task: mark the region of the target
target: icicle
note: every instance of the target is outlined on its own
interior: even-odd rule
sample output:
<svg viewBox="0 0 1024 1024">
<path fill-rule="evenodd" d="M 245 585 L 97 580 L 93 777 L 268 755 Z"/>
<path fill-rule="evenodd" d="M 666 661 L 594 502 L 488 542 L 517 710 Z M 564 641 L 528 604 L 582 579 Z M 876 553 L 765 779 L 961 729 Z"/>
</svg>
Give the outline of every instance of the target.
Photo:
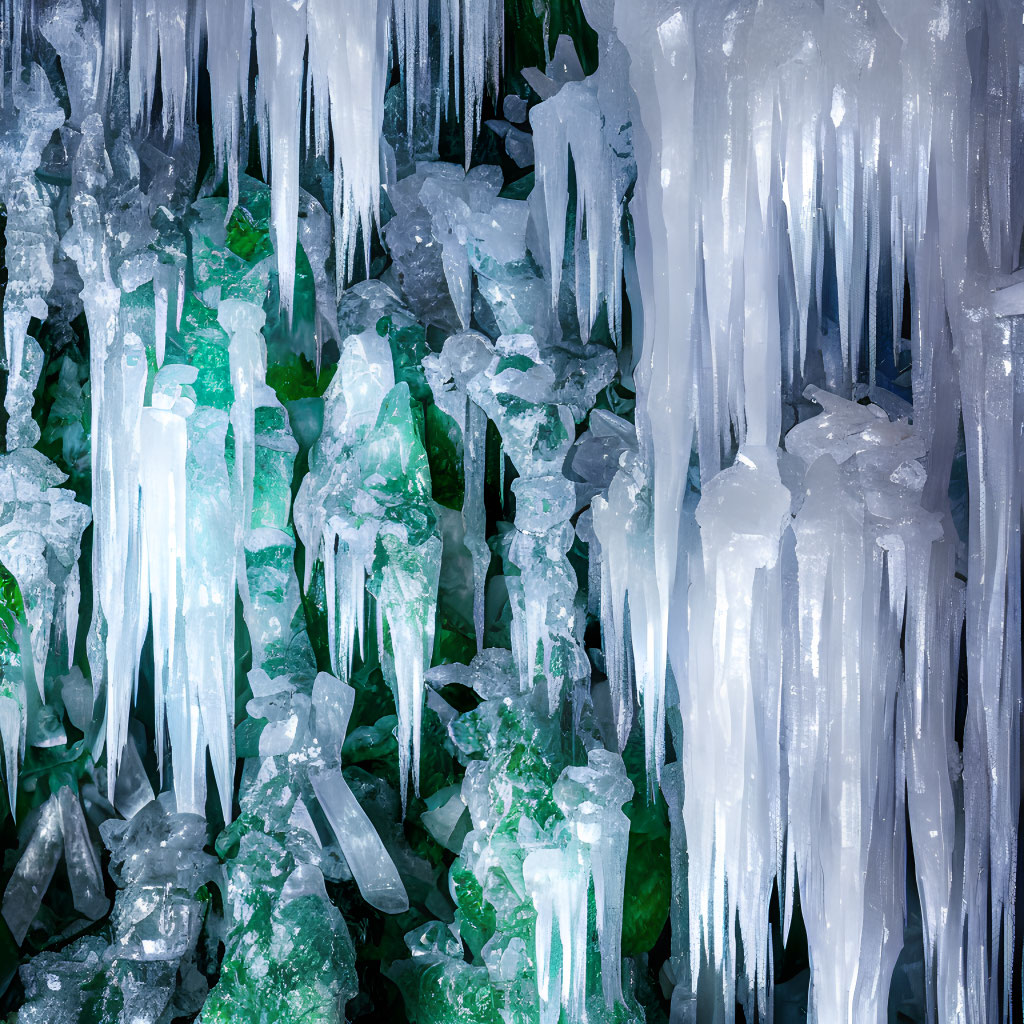
<svg viewBox="0 0 1024 1024">
<path fill-rule="evenodd" d="M 311 72 L 321 91 L 317 101 L 325 110 L 329 104 L 334 145 L 334 216 L 336 227 L 336 263 L 339 291 L 353 271 L 357 245 L 361 234 L 367 278 L 370 270 L 372 227 L 379 224 L 380 163 L 379 140 L 383 119 L 383 105 L 389 53 L 386 0 L 352 0 L 348 5 L 331 0 L 309 0 L 309 32 Z M 327 153 L 326 138 L 319 139 L 318 150 Z"/>
<path fill-rule="evenodd" d="M 198 371 L 193 367 L 170 365 L 159 372 L 153 385 L 153 406 L 143 409 L 140 432 L 142 451 L 140 470 L 143 532 L 151 614 L 155 671 L 154 694 L 158 769 L 162 775 L 166 707 L 172 749 L 177 803 L 182 812 L 205 813 L 204 805 L 196 800 L 196 776 L 205 770 L 203 748 L 194 735 L 193 712 L 197 705 L 187 666 L 179 661 L 184 635 L 183 608 L 187 566 L 186 479 L 187 418 L 194 409 L 194 396 L 189 396 Z"/>
<path fill-rule="evenodd" d="M 650 673 L 654 693 L 664 693 L 669 606 L 677 568 L 679 522 L 692 441 L 692 350 L 691 327 L 696 285 L 696 223 L 693 192 L 693 155 L 697 147 L 693 129 L 695 65 L 692 13 L 673 4 L 649 0 L 630 4 L 620 0 L 615 7 L 615 29 L 632 58 L 629 73 L 636 101 L 633 119 L 639 177 L 631 209 L 637 234 L 636 263 L 644 309 L 641 355 L 634 373 L 637 389 L 636 420 L 642 465 L 652 484 L 652 563 L 654 586 L 643 620 L 651 642 Z"/>
<path fill-rule="evenodd" d="M 230 820 L 234 788 L 234 682 L 235 676 L 234 647 L 237 562 L 235 543 L 237 512 L 223 454 L 229 415 L 218 409 L 200 405 L 188 418 L 186 518 L 187 567 L 184 590 L 185 647 L 190 685 L 195 685 L 196 702 L 189 707 L 198 707 L 226 822 Z"/>
<path fill-rule="evenodd" d="M 449 115 L 449 80 L 455 83 L 454 113 L 463 123 L 466 170 L 470 167 L 474 140 L 479 130 L 485 89 L 497 99 L 504 48 L 504 4 L 498 0 L 440 0 L 438 21 L 431 22 L 429 0 L 393 0 L 393 18 L 399 60 L 406 93 L 406 131 L 412 139 L 427 117 L 436 120 L 431 126 L 434 151 L 436 155 L 438 118 Z M 436 27 L 439 34 L 436 51 L 431 41 L 431 30 Z M 440 57 L 435 64 L 434 53 Z"/>
<path fill-rule="evenodd" d="M 247 300 L 227 298 L 218 303 L 218 320 L 230 336 L 229 355 L 234 401 L 231 408 L 230 416 L 235 444 L 234 469 L 234 493 L 240 498 L 240 513 L 236 521 L 235 538 L 238 583 L 243 603 L 249 600 L 247 579 L 245 571 L 244 536 L 248 529 L 252 515 L 256 449 L 256 408 L 266 390 L 266 351 L 261 332 L 267 316 L 261 306 Z M 258 274 L 254 283 L 261 292 L 265 289 L 266 273 Z"/>
<path fill-rule="evenodd" d="M 82 297 L 90 333 L 90 370 L 92 405 L 91 441 L 93 512 L 93 618 L 90 632 L 89 657 L 95 695 L 105 683 L 107 690 L 106 736 L 109 798 L 113 797 L 118 759 L 125 743 L 130 702 L 136 689 L 139 661 L 148 618 L 143 606 L 144 570 L 139 502 L 139 433 L 147 370 L 144 347 L 137 333 L 120 328 L 120 291 L 111 278 L 109 244 L 96 194 L 107 184 L 111 166 L 103 147 L 103 125 L 99 115 L 91 115 L 82 125 L 82 136 L 74 161 L 71 205 L 74 225 L 61 242 L 66 253 L 76 261 L 84 285 Z"/>
<path fill-rule="evenodd" d="M 394 656 L 394 673 L 397 692 L 399 763 L 403 802 L 405 806 L 407 779 L 411 770 L 415 791 L 419 786 L 420 739 L 423 698 L 423 675 L 430 662 L 434 636 L 434 609 L 441 563 L 441 538 L 433 538 L 408 569 L 401 564 L 403 552 L 391 548 L 386 535 L 383 539 L 388 558 L 383 569 L 378 606 L 379 614 L 387 625 Z"/>
<path fill-rule="evenodd" d="M 610 1011 L 621 1001 L 621 929 L 629 824 L 621 808 L 633 793 L 620 756 L 599 748 L 589 751 L 587 766 L 565 768 L 555 785 L 552 794 L 566 820 L 556 828 L 553 838 L 527 854 L 523 864 L 523 878 L 537 913 L 535 940 L 538 991 L 542 1021 L 557 1022 L 560 1006 L 571 1024 L 586 1021 L 587 962 L 588 958 L 588 896 L 593 886 L 604 998 Z"/>
<path fill-rule="evenodd" d="M 208 0 L 206 7 L 206 21 L 208 44 L 207 67 L 209 71 L 216 173 L 219 179 L 226 171 L 228 186 L 228 218 L 237 205 L 239 192 L 239 153 L 242 119 L 248 108 L 250 55 L 252 30 L 252 0 Z"/>
<path fill-rule="evenodd" d="M 484 89 L 489 87 L 492 96 L 497 97 L 504 45 L 504 3 L 500 0 L 461 0 L 462 12 L 461 39 L 457 38 L 452 41 L 452 52 L 462 51 L 463 100 L 461 114 L 464 129 L 465 165 L 468 171 L 471 163 L 473 143 L 480 126 Z M 447 75 L 447 69 L 442 67 L 442 74 Z"/>
<path fill-rule="evenodd" d="M 606 1004 L 610 1008 L 622 1001 L 621 978 L 621 940 L 623 913 L 623 899 L 629 831 L 629 820 L 620 808 L 633 794 L 633 787 L 627 776 L 622 759 L 616 754 L 598 748 L 589 751 L 587 767 L 567 767 L 554 790 L 555 800 L 568 818 L 573 836 L 589 847 L 589 864 L 593 885 L 600 954 L 602 987 Z"/>
<path fill-rule="evenodd" d="M 636 573 L 636 566 L 649 564 L 653 554 L 649 485 L 637 456 L 629 451 L 622 457 L 623 467 L 614 477 L 606 497 L 596 497 L 593 503 L 595 533 L 601 543 L 601 615 L 602 631 L 620 751 L 625 745 L 632 719 L 630 665 L 635 667 L 637 688 L 644 717 L 645 752 L 649 786 L 656 786 L 664 760 L 665 674 L 656 668 L 665 651 L 657 646 L 657 622 L 650 618 L 659 605 L 656 583 L 648 573 Z"/>
<path fill-rule="evenodd" d="M 289 319 L 293 308 L 298 214 L 301 104 L 306 36 L 307 0 L 261 0 L 255 7 L 256 39 L 264 110 L 260 120 L 261 144 L 269 150 L 269 176 L 272 198 L 271 218 L 275 253 L 277 257 L 280 302 Z"/>
<path fill-rule="evenodd" d="M 779 706 L 781 656 L 759 641 L 760 624 L 777 574 L 781 539 L 789 518 L 790 494 L 780 481 L 775 450 L 750 445 L 740 449 L 734 464 L 707 483 L 696 511 L 703 553 L 695 552 L 691 569 L 690 663 L 686 685 L 680 685 L 680 708 L 685 736 L 683 755 L 687 797 L 683 807 L 689 863 L 691 968 L 696 982 L 702 942 L 719 974 L 721 996 L 729 1019 L 737 962 L 736 934 L 741 938 L 748 985 L 762 993 L 766 977 L 768 904 L 777 867 L 776 830 L 781 781 L 778 766 L 778 724 L 772 713 Z M 695 563 L 702 557 L 703 572 Z"/>
<path fill-rule="evenodd" d="M 901 675 L 900 634 L 907 583 L 905 565 L 920 566 L 917 553 L 907 562 L 905 541 L 926 547 L 936 535 L 927 515 L 913 514 L 925 473 L 917 459 L 924 449 L 906 422 L 891 423 L 878 406 L 860 406 L 809 387 L 806 395 L 823 406 L 823 413 L 796 426 L 787 434 L 786 445 L 806 466 L 805 495 L 794 526 L 799 577 L 799 625 L 802 659 L 800 682 L 787 713 L 789 737 L 789 840 L 794 846 L 803 913 L 811 949 L 817 949 L 812 976 L 812 997 L 816 1021 L 882 1019 L 889 979 L 901 944 L 904 880 L 904 837 L 902 828 L 878 828 L 877 822 L 903 820 L 902 756 L 893 727 L 893 710 Z M 855 945 L 840 940 L 837 929 L 858 936 Z"/>
<path fill-rule="evenodd" d="M 988 979 L 995 975 L 1000 945 L 1011 948 L 1014 925 L 1014 868 L 1017 858 L 1017 824 L 1020 804 L 1021 600 L 1020 520 L 1022 501 L 1020 372 L 1018 365 L 1022 327 L 1018 319 L 1002 321 L 976 314 L 963 318 L 959 357 L 969 481 L 970 526 L 966 616 L 967 659 L 970 684 L 964 739 L 964 804 L 966 816 L 965 877 L 968 1019 L 995 1017 L 995 991 L 988 995 Z M 1012 973 L 1009 959 L 1004 971 Z M 1004 1007 L 1011 996 L 1004 992 Z"/>
</svg>

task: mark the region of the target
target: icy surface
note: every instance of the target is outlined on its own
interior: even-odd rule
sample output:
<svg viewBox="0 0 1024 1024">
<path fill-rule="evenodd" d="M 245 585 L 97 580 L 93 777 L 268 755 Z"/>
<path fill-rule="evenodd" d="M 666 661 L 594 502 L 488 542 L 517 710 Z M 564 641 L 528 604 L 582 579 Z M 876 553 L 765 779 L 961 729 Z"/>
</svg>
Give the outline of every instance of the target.
<svg viewBox="0 0 1024 1024">
<path fill-rule="evenodd" d="M 441 542 L 431 504 L 429 463 L 412 423 L 408 384 L 395 384 L 388 342 L 372 330 L 346 339 L 339 369 L 326 398 L 324 428 L 296 500 L 296 527 L 307 548 L 323 565 L 328 598 L 330 650 L 335 673 L 345 682 L 351 670 L 355 644 L 364 635 L 367 582 L 376 600 L 378 640 L 390 643 L 382 653 L 385 671 L 397 698 L 401 790 L 404 802 L 410 772 L 418 790 L 424 671 L 429 667 L 435 627 L 435 606 L 441 558 Z M 307 562 L 307 589 L 313 563 Z"/>
</svg>

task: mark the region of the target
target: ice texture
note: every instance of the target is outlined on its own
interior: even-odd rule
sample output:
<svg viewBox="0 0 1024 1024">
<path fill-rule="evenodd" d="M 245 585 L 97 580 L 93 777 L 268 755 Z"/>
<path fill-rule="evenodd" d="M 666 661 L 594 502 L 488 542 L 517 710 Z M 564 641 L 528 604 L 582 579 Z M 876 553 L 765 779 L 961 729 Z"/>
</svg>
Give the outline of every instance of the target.
<svg viewBox="0 0 1024 1024">
<path fill-rule="evenodd" d="M 910 983 L 928 1021 L 1009 1021 L 1019 1007 L 1018 841 L 1021 801 L 1022 230 L 1020 6 L 997 0 L 765 0 L 740 5 L 676 0 L 582 0 L 581 5 L 465 0 L 0 0 L 0 205 L 3 211 L 4 452 L 0 457 L 0 729 L 10 821 L 18 830 L 1 912 L 21 955 L 25 1021 L 341 1020 L 355 987 L 355 954 L 340 905 L 417 919 L 390 972 L 415 1020 L 635 1021 L 657 982 L 679 1022 L 784 1017 L 802 987 L 812 1022 L 882 1022 Z M 655 979 L 658 918 L 643 897 L 659 880 L 644 829 L 667 815 L 672 955 Z M 809 970 L 773 992 L 777 916 L 785 945 L 800 906 Z M 394 745 L 398 794 L 354 762 Z M 504 153 L 501 167 L 483 162 L 477 140 L 486 104 Z M 75 915 L 46 952 L 28 956 L 59 902 Z M 116 894 L 109 920 L 81 938 L 109 909 L 94 827 L 100 822 Z M 632 964 L 621 956 L 645 918 L 653 934 Z M 361 720 L 389 686 L 397 714 Z M 267 187 L 244 174 L 257 149 Z M 81 579 L 92 622 L 80 638 Z M 502 67 L 525 53 L 542 68 Z M 208 1000 L 201 965 L 220 977 Z"/>
<path fill-rule="evenodd" d="M 435 627 L 435 608 L 441 561 L 441 541 L 430 497 L 430 472 L 426 452 L 413 427 L 408 384 L 395 384 L 389 343 L 372 329 L 346 339 L 338 371 L 325 399 L 325 426 L 296 499 L 295 526 L 312 557 L 307 563 L 307 590 L 314 560 L 323 562 L 328 604 L 329 641 L 334 672 L 343 682 L 348 680 L 356 643 L 364 636 L 367 585 L 376 599 L 378 639 L 389 647 L 381 656 L 398 706 L 400 774 L 404 804 L 410 771 L 418 792 L 424 671 L 429 668 Z"/>
<path fill-rule="evenodd" d="M 105 895 L 98 853 L 91 838 L 78 794 L 65 784 L 52 794 L 40 808 L 3 896 L 2 915 L 16 942 L 21 943 L 38 911 L 59 863 L 64 859 L 75 908 L 90 922 L 106 915 L 110 904 Z"/>
</svg>

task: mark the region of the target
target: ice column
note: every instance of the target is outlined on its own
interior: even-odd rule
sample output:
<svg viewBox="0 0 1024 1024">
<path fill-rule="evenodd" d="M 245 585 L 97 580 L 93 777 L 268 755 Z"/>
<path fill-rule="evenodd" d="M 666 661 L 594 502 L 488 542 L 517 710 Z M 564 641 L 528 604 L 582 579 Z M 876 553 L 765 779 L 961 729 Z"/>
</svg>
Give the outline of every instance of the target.
<svg viewBox="0 0 1024 1024">
<path fill-rule="evenodd" d="M 542 362 L 537 344 L 530 335 L 505 335 L 494 345 L 480 333 L 469 332 L 449 337 L 440 356 L 426 360 L 428 380 L 443 404 L 451 406 L 453 399 L 444 392 L 455 391 L 480 408 L 498 427 L 506 453 L 520 474 L 512 485 L 517 499 L 516 530 L 508 554 L 519 575 L 505 574 L 513 609 L 513 649 L 523 692 L 543 684 L 547 689 L 550 714 L 557 712 L 566 682 L 577 683 L 589 677 L 589 666 L 577 633 L 574 573 L 565 556 L 574 538 L 570 520 L 575 508 L 575 489 L 560 471 L 575 434 L 572 414 L 567 406 L 559 404 L 552 370 Z"/>
<path fill-rule="evenodd" d="M 107 195 L 112 172 L 103 144 L 102 118 L 94 114 L 82 125 L 82 137 L 74 158 L 71 203 L 73 227 L 62 239 L 65 252 L 76 261 L 84 285 L 82 296 L 90 332 L 90 369 L 92 404 L 93 572 L 94 602 L 88 652 L 95 694 L 106 684 L 106 742 L 109 761 L 108 788 L 113 796 L 117 765 L 125 742 L 130 705 L 136 686 L 139 660 L 147 625 L 144 593 L 142 533 L 139 502 L 139 465 L 141 416 L 147 372 L 144 344 L 137 333 L 120 327 L 121 292 L 111 275 L 110 244 L 101 204 Z"/>
<path fill-rule="evenodd" d="M 152 403 L 142 410 L 140 481 L 144 545 L 151 614 L 155 671 L 154 696 L 158 764 L 162 770 L 166 726 L 173 753 L 174 789 L 179 809 L 188 813 L 204 813 L 206 788 L 205 739 L 194 680 L 188 669 L 185 644 L 184 593 L 187 570 L 187 417 L 194 411 L 195 399 L 191 386 L 197 377 L 195 368 L 171 364 L 159 371 L 154 381 Z"/>
</svg>

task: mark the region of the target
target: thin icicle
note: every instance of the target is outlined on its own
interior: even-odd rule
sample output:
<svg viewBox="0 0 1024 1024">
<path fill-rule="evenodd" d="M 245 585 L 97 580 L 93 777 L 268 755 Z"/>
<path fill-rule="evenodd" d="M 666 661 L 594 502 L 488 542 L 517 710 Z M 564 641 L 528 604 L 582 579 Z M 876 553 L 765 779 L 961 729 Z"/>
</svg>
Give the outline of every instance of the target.
<svg viewBox="0 0 1024 1024">
<path fill-rule="evenodd" d="M 272 205 L 271 219 L 274 247 L 277 258 L 280 299 L 282 307 L 290 318 L 293 307 L 299 194 L 301 100 L 303 87 L 306 41 L 307 0 L 261 0 L 255 7 L 256 39 L 263 108 L 260 118 L 261 145 L 268 149 Z"/>
</svg>

